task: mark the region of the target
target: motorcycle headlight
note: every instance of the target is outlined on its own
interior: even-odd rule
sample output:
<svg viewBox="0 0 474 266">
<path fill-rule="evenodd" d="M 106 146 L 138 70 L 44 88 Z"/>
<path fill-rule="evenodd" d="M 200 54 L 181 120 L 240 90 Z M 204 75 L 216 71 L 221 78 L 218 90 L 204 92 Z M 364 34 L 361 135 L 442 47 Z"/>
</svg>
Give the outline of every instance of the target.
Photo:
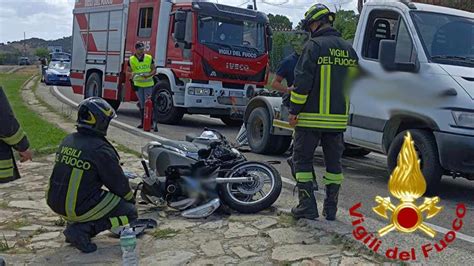
<svg viewBox="0 0 474 266">
<path fill-rule="evenodd" d="M 454 119 L 457 126 L 472 128 L 474 128 L 474 114 L 473 112 L 453 111 L 452 110 L 452 114 Z"/>
</svg>

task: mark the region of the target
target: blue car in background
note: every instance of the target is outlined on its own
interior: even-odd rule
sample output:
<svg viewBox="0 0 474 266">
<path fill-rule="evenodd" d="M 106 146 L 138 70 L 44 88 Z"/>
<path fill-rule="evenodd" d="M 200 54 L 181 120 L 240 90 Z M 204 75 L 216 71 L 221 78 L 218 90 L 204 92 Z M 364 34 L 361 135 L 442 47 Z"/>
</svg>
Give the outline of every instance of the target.
<svg viewBox="0 0 474 266">
<path fill-rule="evenodd" d="M 44 81 L 46 85 L 60 85 L 69 86 L 71 85 L 70 80 L 70 61 L 51 61 L 47 68 L 45 72 L 44 79 Z"/>
</svg>

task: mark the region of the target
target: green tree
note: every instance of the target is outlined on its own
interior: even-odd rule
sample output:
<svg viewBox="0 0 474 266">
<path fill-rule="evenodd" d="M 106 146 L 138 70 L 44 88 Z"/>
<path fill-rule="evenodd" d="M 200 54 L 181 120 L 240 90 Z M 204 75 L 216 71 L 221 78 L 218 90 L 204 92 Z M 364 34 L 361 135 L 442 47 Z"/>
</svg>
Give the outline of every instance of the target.
<svg viewBox="0 0 474 266">
<path fill-rule="evenodd" d="M 278 15 L 268 14 L 269 22 L 272 29 L 277 30 L 291 30 L 293 25 L 292 24 L 292 23 L 288 17 L 282 15 Z"/>
<path fill-rule="evenodd" d="M 39 57 L 40 58 L 48 57 L 49 56 L 49 52 L 48 49 L 44 48 L 37 48 L 35 51 L 35 55 Z"/>
<path fill-rule="evenodd" d="M 343 38 L 347 40 L 353 40 L 354 38 L 357 27 L 358 19 L 358 15 L 352 10 L 340 10 L 336 12 L 336 19 L 334 23 L 334 27 L 341 33 Z"/>
</svg>

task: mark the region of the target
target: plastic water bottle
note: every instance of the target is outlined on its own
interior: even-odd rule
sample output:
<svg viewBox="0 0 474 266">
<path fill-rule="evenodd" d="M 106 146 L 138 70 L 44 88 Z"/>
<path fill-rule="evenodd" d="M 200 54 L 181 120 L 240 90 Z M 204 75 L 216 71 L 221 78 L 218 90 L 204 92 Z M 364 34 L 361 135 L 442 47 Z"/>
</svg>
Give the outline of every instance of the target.
<svg viewBox="0 0 474 266">
<path fill-rule="evenodd" d="M 136 237 L 134 233 L 132 228 L 127 227 L 121 232 L 120 239 L 120 243 L 122 251 L 122 264 L 125 266 L 134 266 L 138 265 L 138 260 L 136 244 Z"/>
</svg>

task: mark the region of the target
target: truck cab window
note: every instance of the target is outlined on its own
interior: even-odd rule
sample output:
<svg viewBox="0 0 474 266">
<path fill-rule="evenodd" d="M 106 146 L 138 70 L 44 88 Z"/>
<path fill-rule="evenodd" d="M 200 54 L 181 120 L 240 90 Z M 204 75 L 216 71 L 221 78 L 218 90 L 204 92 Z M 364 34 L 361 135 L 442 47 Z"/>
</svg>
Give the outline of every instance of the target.
<svg viewBox="0 0 474 266">
<path fill-rule="evenodd" d="M 139 21 L 137 35 L 139 37 L 146 38 L 151 37 L 152 28 L 153 14 L 153 8 L 149 7 L 145 8 L 141 8 L 139 14 Z"/>
<path fill-rule="evenodd" d="M 396 47 L 395 62 L 398 63 L 408 63 L 413 62 L 415 61 L 414 54 L 414 49 L 410 34 L 407 28 L 406 24 L 403 19 L 400 19 L 397 36 L 396 43 Z"/>
<path fill-rule="evenodd" d="M 387 10 L 375 10 L 371 12 L 367 25 L 365 36 L 363 53 L 363 57 L 374 60 L 378 60 L 379 49 L 380 45 L 380 41 L 386 39 L 395 39 L 394 33 L 396 30 L 395 26 L 397 23 L 399 18 L 399 14 L 393 11 Z"/>
</svg>

